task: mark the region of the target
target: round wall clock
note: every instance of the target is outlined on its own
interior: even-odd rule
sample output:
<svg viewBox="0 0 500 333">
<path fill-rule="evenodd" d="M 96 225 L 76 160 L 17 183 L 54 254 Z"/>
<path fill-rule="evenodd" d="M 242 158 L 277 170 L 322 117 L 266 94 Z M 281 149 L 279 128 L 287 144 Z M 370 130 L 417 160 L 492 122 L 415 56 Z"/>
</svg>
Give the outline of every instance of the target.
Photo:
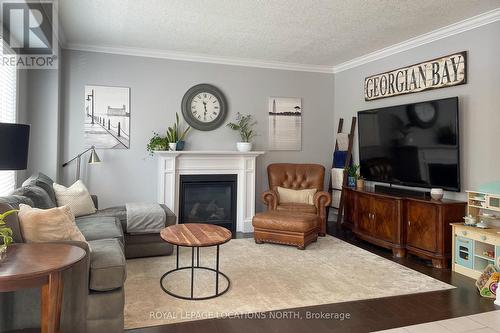
<svg viewBox="0 0 500 333">
<path fill-rule="evenodd" d="M 224 94 L 216 87 L 209 84 L 199 84 L 189 89 L 183 97 L 181 107 L 184 118 L 189 125 L 196 129 L 204 131 L 214 130 L 223 124 L 227 114 L 227 104 Z"/>
</svg>

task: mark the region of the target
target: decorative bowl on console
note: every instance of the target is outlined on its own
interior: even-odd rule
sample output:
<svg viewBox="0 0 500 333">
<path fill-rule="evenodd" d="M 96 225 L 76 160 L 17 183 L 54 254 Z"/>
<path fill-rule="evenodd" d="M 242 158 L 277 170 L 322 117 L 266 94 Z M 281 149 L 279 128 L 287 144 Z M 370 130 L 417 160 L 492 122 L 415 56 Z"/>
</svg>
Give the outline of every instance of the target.
<svg viewBox="0 0 500 333">
<path fill-rule="evenodd" d="M 441 200 L 443 198 L 444 194 L 444 193 L 443 189 L 438 188 L 435 188 L 431 189 L 431 198 L 435 200 Z"/>
</svg>

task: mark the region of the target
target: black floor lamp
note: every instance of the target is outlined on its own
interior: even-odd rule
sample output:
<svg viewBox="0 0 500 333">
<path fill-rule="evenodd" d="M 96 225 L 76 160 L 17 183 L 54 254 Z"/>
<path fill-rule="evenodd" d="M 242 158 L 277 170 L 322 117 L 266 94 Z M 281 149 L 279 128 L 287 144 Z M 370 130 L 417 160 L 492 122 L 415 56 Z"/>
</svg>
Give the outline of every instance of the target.
<svg viewBox="0 0 500 333">
<path fill-rule="evenodd" d="M 27 169 L 28 155 L 29 142 L 30 126 L 22 124 L 0 123 L 0 170 L 23 170 Z"/>
<path fill-rule="evenodd" d="M 77 180 L 81 179 L 80 178 L 80 171 L 81 159 L 82 155 L 83 155 L 91 150 L 91 154 L 88 163 L 91 164 L 96 164 L 101 162 L 101 161 L 95 150 L 95 146 L 93 146 L 85 150 L 73 158 L 62 165 L 62 167 L 65 167 L 70 163 L 75 160 L 77 160 L 76 179 Z"/>
</svg>

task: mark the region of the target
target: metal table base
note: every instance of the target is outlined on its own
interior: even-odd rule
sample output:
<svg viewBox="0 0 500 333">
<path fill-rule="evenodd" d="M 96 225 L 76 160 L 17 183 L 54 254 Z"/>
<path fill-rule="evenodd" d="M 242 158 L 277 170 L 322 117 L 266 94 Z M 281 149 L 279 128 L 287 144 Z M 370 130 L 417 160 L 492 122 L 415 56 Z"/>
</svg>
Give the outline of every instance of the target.
<svg viewBox="0 0 500 333">
<path fill-rule="evenodd" d="M 222 295 L 228 291 L 230 287 L 230 280 L 227 275 L 219 271 L 219 245 L 217 245 L 216 252 L 216 269 L 210 267 L 200 266 L 200 247 L 191 247 L 192 251 L 191 258 L 191 266 L 179 267 L 179 245 L 176 245 L 176 268 L 171 270 L 167 272 L 161 277 L 160 281 L 160 285 L 163 291 L 172 296 L 180 299 L 191 300 L 202 300 L 211 299 Z M 163 282 L 164 280 L 169 274 L 186 269 L 191 269 L 191 283 L 190 296 L 185 296 L 179 295 L 171 291 L 164 287 Z M 215 294 L 209 296 L 199 297 L 194 297 L 194 274 L 195 270 L 206 270 L 215 272 L 216 276 L 215 290 Z M 219 275 L 227 281 L 227 287 L 223 290 L 219 292 Z M 195 263 L 195 248 L 196 250 L 196 266 Z"/>
</svg>

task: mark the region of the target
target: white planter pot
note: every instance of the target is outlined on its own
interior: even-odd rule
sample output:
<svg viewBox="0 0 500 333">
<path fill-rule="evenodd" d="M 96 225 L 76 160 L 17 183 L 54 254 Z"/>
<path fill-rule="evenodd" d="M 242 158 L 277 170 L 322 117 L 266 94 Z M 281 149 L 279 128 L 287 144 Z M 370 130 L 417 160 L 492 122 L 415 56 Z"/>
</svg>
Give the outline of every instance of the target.
<svg viewBox="0 0 500 333">
<path fill-rule="evenodd" d="M 172 151 L 176 151 L 176 149 L 177 143 L 169 143 L 168 146 L 169 144 L 169 149 Z"/>
<path fill-rule="evenodd" d="M 248 142 L 238 142 L 236 143 L 237 149 L 238 151 L 242 152 L 246 152 L 251 151 L 252 147 L 252 143 Z"/>
</svg>

